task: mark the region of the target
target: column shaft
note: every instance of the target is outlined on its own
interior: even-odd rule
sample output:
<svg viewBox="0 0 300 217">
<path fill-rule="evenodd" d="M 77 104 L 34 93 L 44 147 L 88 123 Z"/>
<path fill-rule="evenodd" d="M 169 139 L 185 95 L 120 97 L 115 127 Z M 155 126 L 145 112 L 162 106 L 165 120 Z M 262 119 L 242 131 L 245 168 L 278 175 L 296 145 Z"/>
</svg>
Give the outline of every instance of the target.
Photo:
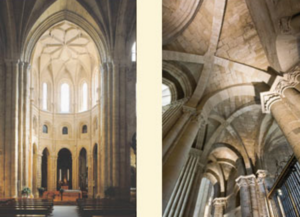
<svg viewBox="0 0 300 217">
<path fill-rule="evenodd" d="M 88 198 L 93 198 L 93 165 L 92 167 L 93 163 L 92 154 L 87 156 L 89 157 L 87 158 L 88 162 Z M 93 148 L 92 149 L 93 151 Z"/>
<path fill-rule="evenodd" d="M 194 120 L 189 123 L 189 124 L 186 130 L 179 140 L 174 149 L 168 158 L 163 166 L 163 208 L 164 210 L 166 206 L 174 189 L 176 181 L 179 177 L 180 172 L 188 158 L 188 154 L 196 136 L 199 129 L 199 125 L 200 125 L 198 120 Z"/>
<path fill-rule="evenodd" d="M 36 177 L 37 188 L 40 188 L 42 184 L 41 181 L 42 183 L 42 170 L 41 172 L 42 168 L 42 155 L 38 155 L 37 158 L 37 173 L 35 179 Z"/>
<path fill-rule="evenodd" d="M 18 140 L 18 111 L 19 107 L 18 105 L 19 89 L 18 85 L 19 75 L 19 69 L 17 61 L 8 60 L 6 63 L 6 95 L 5 120 L 5 173 L 5 197 L 16 197 L 18 193 Z"/>
<path fill-rule="evenodd" d="M 198 156 L 190 155 L 184 167 L 181 172 L 180 176 L 177 182 L 173 191 L 170 199 L 164 213 L 164 217 L 182 217 L 183 215 L 186 204 L 189 194 L 192 183 L 194 179 L 199 158 Z"/>
<path fill-rule="evenodd" d="M 190 117 L 191 113 L 189 112 L 184 112 L 182 115 L 169 132 L 166 136 L 163 141 L 163 156 L 165 156 L 165 155 L 168 151 L 179 134 L 183 127 L 187 122 Z"/>
<path fill-rule="evenodd" d="M 251 183 L 250 185 L 250 189 L 251 199 L 252 209 L 253 217 L 259 217 L 259 209 L 257 197 L 256 185 L 255 183 Z"/>
<path fill-rule="evenodd" d="M 267 171 L 263 170 L 258 170 L 257 173 L 258 179 L 257 177 L 258 191 L 259 189 L 258 194 L 260 210 L 261 217 L 269 217 L 268 211 L 267 196 L 265 185 L 265 178 L 267 175 Z"/>
<path fill-rule="evenodd" d="M 277 123 L 284 134 L 293 150 L 294 153 L 299 162 L 300 159 L 300 148 L 299 144 L 300 138 L 300 121 L 282 101 L 276 101 L 271 107 L 271 112 Z"/>
<path fill-rule="evenodd" d="M 249 186 L 247 180 L 248 177 L 246 176 L 240 176 L 236 181 L 238 186 L 240 187 L 240 197 L 241 211 L 242 217 L 252 217 L 251 204 L 251 199 Z"/>
<path fill-rule="evenodd" d="M 223 217 L 223 206 L 219 204 L 217 205 L 215 205 L 214 208 L 214 217 Z"/>
<path fill-rule="evenodd" d="M 284 90 L 284 94 L 287 100 L 288 104 L 290 104 L 296 111 L 293 112 L 300 118 L 300 95 L 299 91 L 298 91 L 294 88 L 288 88 Z"/>
<path fill-rule="evenodd" d="M 214 212 L 214 217 L 223 217 L 223 215 L 224 209 L 226 205 L 226 200 L 228 199 L 224 198 L 216 198 L 213 200 Z"/>
</svg>

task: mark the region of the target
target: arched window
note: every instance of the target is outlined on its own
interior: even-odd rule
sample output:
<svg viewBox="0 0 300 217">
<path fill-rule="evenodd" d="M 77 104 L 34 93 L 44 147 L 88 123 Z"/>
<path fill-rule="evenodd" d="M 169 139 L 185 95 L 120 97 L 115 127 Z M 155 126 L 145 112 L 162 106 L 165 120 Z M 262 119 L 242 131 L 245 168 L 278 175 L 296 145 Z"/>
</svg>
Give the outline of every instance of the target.
<svg viewBox="0 0 300 217">
<path fill-rule="evenodd" d="M 84 134 L 87 133 L 87 125 L 83 125 L 82 130 L 83 135 Z"/>
<path fill-rule="evenodd" d="M 82 111 L 86 111 L 88 108 L 88 89 L 86 81 L 84 84 L 83 82 L 82 91 Z"/>
<path fill-rule="evenodd" d="M 67 83 L 63 83 L 61 86 L 61 112 L 70 112 L 70 88 L 68 84 Z"/>
<path fill-rule="evenodd" d="M 166 85 L 162 84 L 162 106 L 165 106 L 171 103 L 171 93 L 169 87 Z"/>
<path fill-rule="evenodd" d="M 43 83 L 43 110 L 47 110 L 48 109 L 47 104 L 48 99 L 47 98 L 47 93 L 48 95 L 47 90 L 47 83 Z"/>
<path fill-rule="evenodd" d="M 67 135 L 68 133 L 68 128 L 67 127 L 63 127 L 62 132 L 63 135 Z"/>
<path fill-rule="evenodd" d="M 134 42 L 131 49 L 131 58 L 132 62 L 136 62 L 136 42 Z"/>
<path fill-rule="evenodd" d="M 48 126 L 47 125 L 43 125 L 43 133 L 48 134 Z"/>
</svg>

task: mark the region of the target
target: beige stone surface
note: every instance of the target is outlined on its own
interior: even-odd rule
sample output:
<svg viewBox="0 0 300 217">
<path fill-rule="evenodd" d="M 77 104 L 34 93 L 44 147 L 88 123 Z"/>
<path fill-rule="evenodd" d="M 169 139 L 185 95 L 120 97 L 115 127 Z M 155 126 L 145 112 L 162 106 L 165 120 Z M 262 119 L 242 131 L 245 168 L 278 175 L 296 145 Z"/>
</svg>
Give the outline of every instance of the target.
<svg viewBox="0 0 300 217">
<path fill-rule="evenodd" d="M 136 142 L 136 100 L 135 96 L 136 76 L 136 62 L 131 60 L 131 48 L 136 39 L 136 5 L 134 1 L 124 3 L 116 2 L 111 4 L 106 1 L 97 2 L 93 1 L 61 0 L 53 1 L 33 0 L 35 1 L 0 2 L 1 13 L 0 38 L 0 126 L 0 198 L 19 197 L 23 188 L 28 187 L 32 190 L 34 197 L 38 196 L 37 188 L 41 187 L 43 174 L 47 173 L 47 190 L 57 190 L 57 164 L 59 151 L 64 148 L 70 150 L 72 158 L 72 188 L 78 189 L 80 184 L 79 175 L 83 175 L 84 171 L 79 172 L 80 166 L 86 167 L 88 174 L 88 197 L 105 197 L 105 188 L 110 187 L 116 188 L 116 198 L 130 200 L 130 188 L 135 177 L 136 159 L 136 150 L 132 150 Z M 64 112 L 62 108 L 62 92 L 61 87 L 64 83 L 68 84 L 70 89 L 69 104 L 70 109 Z M 79 160 L 80 153 L 82 149 L 86 149 L 86 165 Z M 83 86 L 85 82 L 87 86 L 87 106 L 84 107 Z M 47 168 L 42 171 L 43 153 L 44 149 L 44 159 L 47 155 Z M 47 100 L 45 100 L 43 88 L 43 83 L 47 83 Z M 63 127 L 68 127 L 68 134 L 64 136 L 62 132 Z M 48 133 L 43 133 L 43 125 L 47 125 Z M 83 125 L 87 125 L 87 133 L 82 133 Z M 112 14 L 116 19 L 108 21 Z M 45 101 L 47 106 L 42 106 Z"/>
<path fill-rule="evenodd" d="M 263 0 L 222 0 L 208 3 L 203 1 L 194 19 L 182 29 L 182 33 L 163 44 L 163 61 L 186 66 L 197 81 L 196 85 L 185 104 L 173 113 L 169 110 L 164 110 L 163 119 L 175 120 L 173 126 L 163 133 L 163 147 L 168 147 L 168 151 L 162 156 L 163 166 L 163 208 L 165 217 L 170 216 L 171 210 L 184 210 L 181 214 L 175 212 L 175 216 L 251 216 L 267 216 L 267 212 L 271 212 L 270 207 L 265 206 L 266 190 L 262 187 L 266 184 L 270 188 L 293 153 L 299 159 L 299 120 L 300 115 L 298 99 L 300 95 L 299 88 L 300 75 L 299 60 L 299 2 L 291 0 L 284 1 L 278 0 L 271 1 Z M 188 110 L 196 114 L 202 121 L 198 130 L 190 129 L 189 121 L 184 125 L 184 111 Z M 192 171 L 187 155 L 188 151 L 199 156 L 199 168 L 193 178 L 188 178 L 187 171 Z M 178 2 L 171 2 L 163 15 L 163 25 L 168 26 L 171 9 L 178 8 Z M 169 85 L 170 89 L 181 76 L 187 76 L 182 70 L 172 80 L 163 74 L 164 83 Z M 260 170 L 268 170 L 266 181 L 256 174 Z M 216 201 L 220 198 L 226 198 L 226 204 L 221 206 Z M 175 105 L 178 99 L 174 93 L 170 106 Z M 180 203 L 180 208 L 175 204 L 188 196 L 187 203 Z M 192 181 L 191 191 L 184 188 Z M 173 20 L 181 19 L 173 13 Z M 188 84 L 177 85 L 186 89 Z M 163 34 L 163 41 L 168 38 Z M 181 141 L 188 141 L 189 146 Z M 215 187 L 209 190 L 210 185 Z M 200 17 L 205 17 L 206 22 Z M 189 141 L 186 136 L 190 135 Z M 167 132 L 171 132 L 172 137 Z"/>
</svg>

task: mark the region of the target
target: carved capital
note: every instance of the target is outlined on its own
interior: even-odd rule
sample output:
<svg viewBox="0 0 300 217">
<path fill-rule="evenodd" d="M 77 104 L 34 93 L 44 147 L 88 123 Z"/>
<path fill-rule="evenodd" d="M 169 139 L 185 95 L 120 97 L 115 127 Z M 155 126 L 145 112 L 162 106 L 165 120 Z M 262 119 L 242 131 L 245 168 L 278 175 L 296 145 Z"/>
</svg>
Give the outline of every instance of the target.
<svg viewBox="0 0 300 217">
<path fill-rule="evenodd" d="M 257 170 L 257 172 L 256 173 L 258 178 L 266 178 L 268 175 L 268 171 L 266 170 Z"/>
<path fill-rule="evenodd" d="M 290 34 L 292 33 L 291 22 L 292 17 L 284 17 L 280 19 L 279 20 L 279 26 L 281 33 L 286 34 Z"/>
<path fill-rule="evenodd" d="M 270 113 L 270 109 L 272 104 L 278 100 L 280 100 L 284 92 L 287 88 L 291 88 L 294 87 L 299 84 L 300 80 L 300 66 L 296 66 L 291 72 L 287 73 L 282 76 L 277 76 L 270 90 L 271 91 L 260 93 L 262 106 L 262 112 L 265 113 Z"/>
<path fill-rule="evenodd" d="M 236 180 L 237 185 L 241 188 L 242 187 L 247 187 L 251 185 L 255 185 L 256 178 L 254 174 L 250 174 L 252 175 L 245 176 L 241 176 L 238 178 Z"/>
<path fill-rule="evenodd" d="M 196 113 L 196 109 L 188 106 L 185 106 L 184 104 L 183 109 L 183 113 L 194 114 Z"/>
<path fill-rule="evenodd" d="M 255 186 L 256 184 L 256 178 L 254 175 L 253 177 L 249 177 L 248 180 L 249 185 L 251 186 Z"/>
<path fill-rule="evenodd" d="M 198 149 L 192 148 L 191 147 L 189 154 L 190 155 L 198 157 L 200 157 L 202 153 L 202 151 Z"/>
<path fill-rule="evenodd" d="M 216 206 L 224 206 L 224 208 L 227 204 L 227 198 L 215 198 L 213 201 L 213 205 Z"/>
<path fill-rule="evenodd" d="M 270 113 L 270 109 L 272 104 L 281 99 L 279 94 L 272 92 L 262 92 L 264 93 L 260 93 L 261 102 L 262 110 L 263 113 Z"/>
</svg>

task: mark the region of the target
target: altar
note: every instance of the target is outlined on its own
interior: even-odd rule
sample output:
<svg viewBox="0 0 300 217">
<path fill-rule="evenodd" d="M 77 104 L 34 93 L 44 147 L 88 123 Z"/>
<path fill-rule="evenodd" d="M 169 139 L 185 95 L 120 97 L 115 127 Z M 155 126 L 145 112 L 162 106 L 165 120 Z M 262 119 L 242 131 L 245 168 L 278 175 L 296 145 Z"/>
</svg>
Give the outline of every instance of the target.
<svg viewBox="0 0 300 217">
<path fill-rule="evenodd" d="M 81 190 L 69 189 L 68 190 L 64 190 L 63 193 L 63 200 L 66 201 L 71 201 L 75 200 L 76 201 L 78 199 L 82 198 L 82 192 Z"/>
<path fill-rule="evenodd" d="M 83 191 L 79 190 L 67 189 L 69 190 L 64 190 L 62 194 L 61 193 L 60 191 L 45 191 L 43 195 L 43 198 L 47 198 L 47 199 L 51 198 L 55 201 L 76 201 L 78 199 L 82 198 L 82 192 Z"/>
</svg>

